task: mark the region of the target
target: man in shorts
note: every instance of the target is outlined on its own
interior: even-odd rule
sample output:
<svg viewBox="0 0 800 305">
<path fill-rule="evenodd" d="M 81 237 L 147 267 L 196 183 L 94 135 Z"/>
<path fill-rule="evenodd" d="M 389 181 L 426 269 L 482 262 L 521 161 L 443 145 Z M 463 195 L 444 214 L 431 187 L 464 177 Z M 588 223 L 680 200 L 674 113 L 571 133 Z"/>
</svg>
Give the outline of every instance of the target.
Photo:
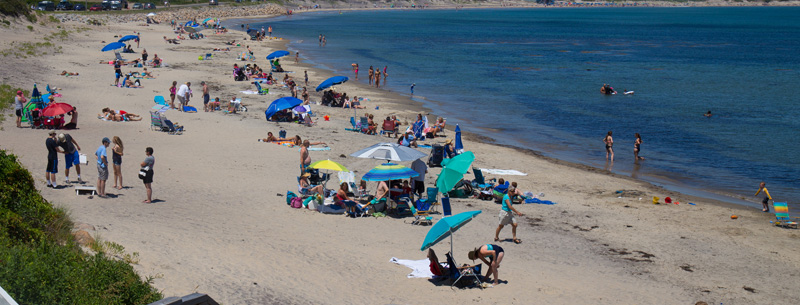
<svg viewBox="0 0 800 305">
<path fill-rule="evenodd" d="M 507 192 L 503 197 L 501 210 L 499 216 L 499 225 L 497 229 L 496 228 L 495 242 L 499 241 L 499 234 L 505 225 L 512 224 L 512 238 L 513 242 L 518 244 L 521 243 L 521 240 L 517 239 L 516 234 L 517 224 L 517 220 L 515 216 L 523 216 L 523 214 L 519 212 L 513 207 L 511 197 L 509 194 L 513 194 L 516 193 L 516 187 L 510 186 L 507 191 Z"/>
<path fill-rule="evenodd" d="M 102 139 L 102 143 L 97 150 L 95 154 L 97 159 L 98 179 L 97 186 L 98 196 L 102 198 L 106 197 L 105 189 L 105 185 L 108 178 L 108 172 L 107 147 L 109 146 L 110 142 L 109 138 L 106 137 Z"/>
<path fill-rule="evenodd" d="M 22 91 L 17 91 L 17 94 L 14 99 L 15 103 L 16 124 L 18 128 L 22 128 L 21 123 L 21 119 L 24 106 L 24 105 L 27 101 L 27 100 L 24 96 Z"/>
<path fill-rule="evenodd" d="M 47 164 L 45 177 L 47 182 L 47 187 L 58 188 L 56 180 L 57 168 L 57 153 L 60 151 L 56 142 L 56 131 L 50 131 L 49 136 L 46 141 L 46 145 L 48 152 Z"/>
<path fill-rule="evenodd" d="M 424 182 L 425 178 L 425 174 L 427 173 L 427 165 L 420 159 L 416 159 L 418 160 L 413 161 L 411 165 L 411 169 L 415 171 L 420 175 L 412 178 L 414 182 L 414 193 L 416 193 L 418 197 L 416 198 L 421 198 L 423 193 L 425 192 L 425 186 Z M 413 201 L 413 196 L 411 197 L 412 201 Z"/>
<path fill-rule="evenodd" d="M 58 140 L 58 144 L 62 149 L 65 156 L 65 183 L 68 184 L 70 183 L 69 174 L 70 169 L 74 164 L 77 175 L 77 180 L 79 183 L 84 181 L 81 180 L 80 159 L 80 155 L 79 153 L 80 147 L 76 141 L 68 134 L 60 133 L 57 138 Z"/>
<path fill-rule="evenodd" d="M 188 106 L 188 102 L 189 98 L 192 94 L 190 89 L 191 83 L 190 82 L 186 82 L 186 83 L 180 86 L 176 94 L 180 104 L 178 107 L 178 111 L 183 111 L 183 106 Z"/>
<path fill-rule="evenodd" d="M 207 112 L 209 112 L 209 105 L 210 97 L 209 90 L 208 86 L 205 81 L 203 81 L 201 82 L 203 94 L 204 111 Z"/>
<path fill-rule="evenodd" d="M 115 86 L 119 86 L 119 80 L 122 74 L 121 69 L 122 60 L 118 60 L 114 62 L 115 78 Z"/>
</svg>

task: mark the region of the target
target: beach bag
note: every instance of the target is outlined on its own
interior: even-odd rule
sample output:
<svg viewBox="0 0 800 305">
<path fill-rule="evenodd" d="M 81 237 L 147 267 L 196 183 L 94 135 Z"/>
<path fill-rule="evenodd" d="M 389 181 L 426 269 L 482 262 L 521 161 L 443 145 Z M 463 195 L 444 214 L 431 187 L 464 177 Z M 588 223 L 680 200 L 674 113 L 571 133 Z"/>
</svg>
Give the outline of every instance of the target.
<svg viewBox="0 0 800 305">
<path fill-rule="evenodd" d="M 291 201 L 291 207 L 294 208 L 299 208 L 303 207 L 303 202 L 302 198 L 298 197 L 294 197 Z"/>
<path fill-rule="evenodd" d="M 429 167 L 442 167 L 441 163 L 442 163 L 444 157 L 445 151 L 443 146 L 442 145 L 434 144 L 432 147 L 430 155 L 427 163 Z"/>
<path fill-rule="evenodd" d="M 286 197 L 286 203 L 287 205 L 291 205 L 292 200 L 298 196 L 294 193 L 290 191 L 288 191 Z"/>
<path fill-rule="evenodd" d="M 147 177 L 147 173 L 150 169 L 149 165 L 141 168 L 139 173 L 138 175 L 140 179 L 145 179 Z"/>
</svg>

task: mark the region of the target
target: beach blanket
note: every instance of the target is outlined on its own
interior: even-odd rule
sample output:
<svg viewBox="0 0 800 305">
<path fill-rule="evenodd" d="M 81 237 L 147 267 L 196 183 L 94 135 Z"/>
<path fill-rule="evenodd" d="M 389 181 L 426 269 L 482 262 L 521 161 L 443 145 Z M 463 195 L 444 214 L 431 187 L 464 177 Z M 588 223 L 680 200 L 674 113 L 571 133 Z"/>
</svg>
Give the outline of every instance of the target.
<svg viewBox="0 0 800 305">
<path fill-rule="evenodd" d="M 241 91 L 241 93 L 249 95 L 255 94 L 259 94 L 258 93 L 257 91 L 249 90 L 244 90 L 246 91 Z"/>
<path fill-rule="evenodd" d="M 428 259 L 418 260 L 410 260 L 398 259 L 394 257 L 390 258 L 390 262 L 400 265 L 405 266 L 412 269 L 411 273 L 406 276 L 409 278 L 432 278 L 433 274 L 430 270 L 430 262 Z"/>
<path fill-rule="evenodd" d="M 485 174 L 506 175 L 514 175 L 527 176 L 527 174 L 514 170 L 495 169 L 491 169 L 481 168 L 481 171 Z"/>
<path fill-rule="evenodd" d="M 332 149 L 329 147 L 309 147 L 308 150 L 311 151 L 328 151 Z M 303 148 L 301 148 L 297 150 L 299 151 Z"/>
<path fill-rule="evenodd" d="M 526 199 L 524 202 L 527 204 L 536 203 L 538 204 L 553 205 L 557 203 L 551 201 L 538 199 L 539 198 L 529 198 L 531 199 Z"/>
</svg>

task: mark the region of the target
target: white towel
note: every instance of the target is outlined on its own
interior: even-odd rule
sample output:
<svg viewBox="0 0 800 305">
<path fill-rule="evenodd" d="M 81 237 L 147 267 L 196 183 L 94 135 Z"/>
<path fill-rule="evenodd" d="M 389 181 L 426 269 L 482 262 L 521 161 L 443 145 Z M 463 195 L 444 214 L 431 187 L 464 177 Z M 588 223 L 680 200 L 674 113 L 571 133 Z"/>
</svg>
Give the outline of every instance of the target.
<svg viewBox="0 0 800 305">
<path fill-rule="evenodd" d="M 433 274 L 430 270 L 430 262 L 428 259 L 418 260 L 410 260 L 398 259 L 393 256 L 390 260 L 390 262 L 408 267 L 412 269 L 411 273 L 406 276 L 409 278 L 432 278 Z"/>
<path fill-rule="evenodd" d="M 485 174 L 506 175 L 514 175 L 527 176 L 527 174 L 514 170 L 494 169 L 489 169 L 481 168 L 480 170 Z"/>
</svg>

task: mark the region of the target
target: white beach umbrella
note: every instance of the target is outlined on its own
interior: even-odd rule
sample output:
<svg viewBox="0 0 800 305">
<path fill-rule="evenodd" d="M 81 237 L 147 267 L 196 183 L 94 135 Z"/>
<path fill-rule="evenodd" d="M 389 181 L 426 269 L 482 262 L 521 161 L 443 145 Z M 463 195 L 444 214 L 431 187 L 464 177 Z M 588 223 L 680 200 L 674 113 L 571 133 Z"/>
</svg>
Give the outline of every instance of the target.
<svg viewBox="0 0 800 305">
<path fill-rule="evenodd" d="M 392 143 L 379 143 L 358 151 L 350 155 L 351 156 L 361 158 L 368 158 L 403 162 L 401 161 L 414 161 L 428 155 L 412 148 Z"/>
</svg>

